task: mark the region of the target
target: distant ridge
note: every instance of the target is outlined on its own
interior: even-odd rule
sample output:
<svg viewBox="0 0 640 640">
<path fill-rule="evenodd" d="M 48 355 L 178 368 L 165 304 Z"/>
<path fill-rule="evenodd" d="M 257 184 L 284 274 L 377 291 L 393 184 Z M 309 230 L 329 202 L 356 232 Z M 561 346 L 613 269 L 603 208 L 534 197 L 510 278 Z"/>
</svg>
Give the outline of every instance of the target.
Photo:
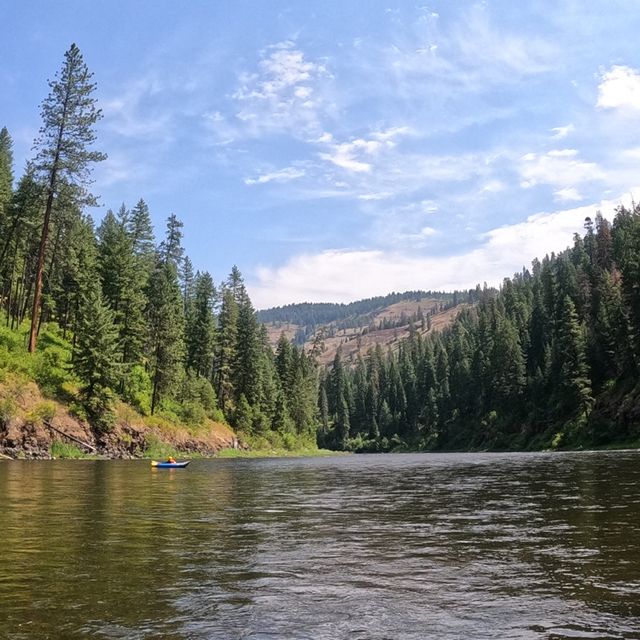
<svg viewBox="0 0 640 640">
<path fill-rule="evenodd" d="M 445 302 L 453 301 L 456 292 L 443 292 L 416 290 L 401 293 L 393 292 L 383 296 L 378 296 L 347 303 L 311 303 L 307 302 L 290 304 L 258 311 L 258 319 L 265 324 L 278 323 L 288 323 L 305 326 L 325 324 L 342 320 L 352 317 L 365 315 L 405 300 L 430 298 Z"/>
</svg>

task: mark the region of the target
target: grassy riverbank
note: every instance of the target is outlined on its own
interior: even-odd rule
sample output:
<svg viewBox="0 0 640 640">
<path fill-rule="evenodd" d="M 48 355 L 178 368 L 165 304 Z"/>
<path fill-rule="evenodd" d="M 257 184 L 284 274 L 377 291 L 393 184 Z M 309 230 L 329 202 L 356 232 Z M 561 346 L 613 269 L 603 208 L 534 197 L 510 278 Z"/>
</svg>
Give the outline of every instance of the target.
<svg viewBox="0 0 640 640">
<path fill-rule="evenodd" d="M 114 404 L 112 425 L 107 429 L 99 429 L 90 423 L 83 403 L 82 386 L 71 370 L 71 344 L 55 325 L 43 326 L 36 354 L 26 353 L 26 325 L 15 331 L 0 326 L 0 452 L 11 458 L 74 458 L 95 457 L 118 458 L 160 458 L 167 455 L 212 456 L 220 449 L 232 447 L 238 440 L 232 429 L 214 416 L 196 414 L 186 409 L 183 417 L 180 406 L 163 407 L 153 415 L 118 399 Z"/>
</svg>

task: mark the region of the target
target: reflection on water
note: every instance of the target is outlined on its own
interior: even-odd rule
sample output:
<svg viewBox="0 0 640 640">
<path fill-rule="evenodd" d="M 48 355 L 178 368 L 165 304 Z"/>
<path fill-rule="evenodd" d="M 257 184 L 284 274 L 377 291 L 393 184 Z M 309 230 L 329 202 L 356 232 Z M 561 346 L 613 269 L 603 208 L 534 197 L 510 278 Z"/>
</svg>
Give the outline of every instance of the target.
<svg viewBox="0 0 640 640">
<path fill-rule="evenodd" d="M 502 638 L 640 638 L 640 453 L 632 452 L 554 454 L 447 454 L 358 456 L 324 459 L 194 461 L 186 470 L 152 470 L 146 461 L 5 462 L 0 464 L 0 637 L 13 639 L 76 638 L 242 638 L 349 639 Z"/>
</svg>

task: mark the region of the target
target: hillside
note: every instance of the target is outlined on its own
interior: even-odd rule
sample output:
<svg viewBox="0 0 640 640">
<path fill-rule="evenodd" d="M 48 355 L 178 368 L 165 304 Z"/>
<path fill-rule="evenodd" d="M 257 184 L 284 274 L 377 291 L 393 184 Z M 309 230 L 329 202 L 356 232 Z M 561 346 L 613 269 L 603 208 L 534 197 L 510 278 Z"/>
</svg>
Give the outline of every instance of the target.
<svg viewBox="0 0 640 640">
<path fill-rule="evenodd" d="M 358 451 L 384 451 L 402 449 L 468 450 L 473 449 L 544 449 L 625 446 L 639 446 L 640 431 L 640 206 L 630 210 L 620 206 L 612 224 L 599 213 L 585 220 L 585 236 L 575 235 L 573 245 L 560 253 L 544 257 L 510 278 L 505 278 L 499 291 L 478 289 L 454 318 L 442 331 L 414 332 L 388 353 L 378 351 L 348 367 L 347 357 L 336 358 L 330 371 L 321 379 L 319 444 Z"/>
<path fill-rule="evenodd" d="M 270 343 L 275 348 L 282 333 L 288 340 L 304 346 L 306 351 L 314 350 L 319 364 L 328 365 L 334 360 L 337 349 L 341 348 L 345 361 L 354 363 L 359 354 L 364 354 L 371 348 L 379 345 L 386 351 L 390 346 L 393 350 L 414 331 L 423 336 L 447 327 L 469 303 L 458 304 L 458 299 L 475 300 L 475 292 L 462 294 L 423 292 L 418 291 L 381 297 L 355 302 L 348 305 L 295 305 L 259 312 L 259 316 L 265 323 Z M 324 318 L 326 322 L 316 323 L 317 318 Z"/>
<path fill-rule="evenodd" d="M 25 353 L 26 325 L 21 332 L 0 328 L 0 457 L 23 458 L 76 457 L 89 454 L 118 458 L 143 457 L 160 457 L 172 454 L 189 454 L 212 455 L 221 449 L 238 447 L 238 438 L 227 425 L 206 416 L 190 421 L 181 416 L 164 411 L 154 416 L 146 416 L 129 404 L 119 401 L 114 408 L 113 424 L 107 429 L 97 429 L 88 422 L 80 398 L 80 388 L 68 365 L 72 346 L 61 337 L 54 324 L 42 330 L 38 351 L 34 354 Z"/>
</svg>

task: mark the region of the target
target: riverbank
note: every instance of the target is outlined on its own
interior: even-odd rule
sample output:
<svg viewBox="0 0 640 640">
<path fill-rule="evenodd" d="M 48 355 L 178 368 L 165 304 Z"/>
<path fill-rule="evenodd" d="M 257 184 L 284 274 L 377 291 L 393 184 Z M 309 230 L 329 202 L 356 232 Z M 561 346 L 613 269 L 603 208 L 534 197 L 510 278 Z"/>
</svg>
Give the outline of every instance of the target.
<svg viewBox="0 0 640 640">
<path fill-rule="evenodd" d="M 0 385 L 0 452 L 3 458 L 22 459 L 49 459 L 59 457 L 74 458 L 90 456 L 108 458 L 128 458 L 161 457 L 178 453 L 182 456 L 212 456 L 222 449 L 234 449 L 242 446 L 236 434 L 225 424 L 208 419 L 197 425 L 185 425 L 157 416 L 143 416 L 124 403 L 118 403 L 115 409 L 116 419 L 112 428 L 105 432 L 94 429 L 87 421 L 74 414 L 68 405 L 43 395 L 37 384 L 19 375 L 5 375 Z"/>
</svg>

